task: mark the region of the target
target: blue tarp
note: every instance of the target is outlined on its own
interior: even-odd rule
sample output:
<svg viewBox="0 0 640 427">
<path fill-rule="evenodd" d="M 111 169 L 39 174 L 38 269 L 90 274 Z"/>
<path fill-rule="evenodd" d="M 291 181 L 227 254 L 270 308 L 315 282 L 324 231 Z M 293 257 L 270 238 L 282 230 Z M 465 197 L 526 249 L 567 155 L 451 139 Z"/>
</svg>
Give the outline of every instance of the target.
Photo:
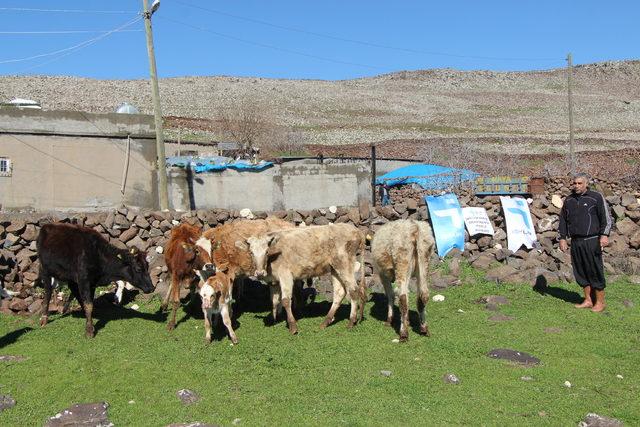
<svg viewBox="0 0 640 427">
<path fill-rule="evenodd" d="M 264 161 L 254 164 L 246 160 L 234 160 L 228 157 L 215 156 L 205 157 L 181 156 L 173 156 L 167 158 L 167 165 L 181 167 L 193 167 L 196 173 L 221 171 L 227 169 L 232 169 L 242 171 L 261 171 L 273 165 L 273 163 Z"/>
<path fill-rule="evenodd" d="M 480 175 L 472 170 L 452 168 L 438 165 L 428 164 L 415 164 L 396 169 L 376 178 L 376 185 L 387 184 L 389 187 L 414 183 L 419 185 L 424 189 L 432 190 L 443 189 L 460 182 L 473 180 Z"/>
</svg>

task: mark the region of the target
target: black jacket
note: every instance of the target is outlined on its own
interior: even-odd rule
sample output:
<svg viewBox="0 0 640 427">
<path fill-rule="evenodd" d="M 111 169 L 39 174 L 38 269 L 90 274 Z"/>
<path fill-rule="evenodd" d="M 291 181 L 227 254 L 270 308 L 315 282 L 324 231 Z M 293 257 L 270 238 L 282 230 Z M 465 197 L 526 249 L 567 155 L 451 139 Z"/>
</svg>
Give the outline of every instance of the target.
<svg viewBox="0 0 640 427">
<path fill-rule="evenodd" d="M 560 214 L 559 233 L 559 239 L 565 239 L 568 237 L 587 237 L 601 235 L 609 235 L 612 226 L 612 222 L 607 203 L 602 195 L 594 191 L 588 190 L 583 194 L 579 195 L 574 193 L 566 197 Z"/>
</svg>

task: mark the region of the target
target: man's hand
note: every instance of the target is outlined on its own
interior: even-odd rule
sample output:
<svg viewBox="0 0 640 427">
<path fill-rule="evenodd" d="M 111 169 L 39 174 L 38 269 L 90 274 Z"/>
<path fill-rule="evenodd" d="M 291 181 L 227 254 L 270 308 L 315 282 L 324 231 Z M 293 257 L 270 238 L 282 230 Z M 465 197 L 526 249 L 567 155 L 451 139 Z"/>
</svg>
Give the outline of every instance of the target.
<svg viewBox="0 0 640 427">
<path fill-rule="evenodd" d="M 609 236 L 604 235 L 600 236 L 600 244 L 601 248 L 602 248 L 606 247 L 609 243 L 609 241 L 608 237 Z"/>
<path fill-rule="evenodd" d="M 568 245 L 566 239 L 561 239 L 559 242 L 559 247 L 562 252 L 563 252 L 567 251 L 568 247 Z"/>
</svg>

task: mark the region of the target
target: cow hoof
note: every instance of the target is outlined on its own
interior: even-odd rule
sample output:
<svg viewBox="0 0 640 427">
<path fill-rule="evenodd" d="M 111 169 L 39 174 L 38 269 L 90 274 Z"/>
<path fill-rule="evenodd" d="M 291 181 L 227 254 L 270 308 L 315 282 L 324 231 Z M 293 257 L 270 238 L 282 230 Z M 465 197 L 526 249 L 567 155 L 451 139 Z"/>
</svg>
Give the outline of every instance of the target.
<svg viewBox="0 0 640 427">
<path fill-rule="evenodd" d="M 93 338 L 95 337 L 95 333 L 93 329 L 89 330 L 86 330 L 86 334 L 85 332 L 86 338 Z"/>
<path fill-rule="evenodd" d="M 175 325 L 174 323 L 171 323 L 167 324 L 167 330 L 169 331 L 173 331 L 175 329 Z"/>
<path fill-rule="evenodd" d="M 298 334 L 298 330 L 297 326 L 289 329 L 291 335 L 296 335 Z"/>
<path fill-rule="evenodd" d="M 232 339 L 232 343 L 233 345 L 237 345 L 238 343 L 238 339 L 236 338 L 234 339 Z"/>
<path fill-rule="evenodd" d="M 211 344 L 212 340 L 211 341 L 211 337 L 205 337 L 205 340 L 204 338 L 205 345 L 207 345 Z"/>
<path fill-rule="evenodd" d="M 429 327 L 425 325 L 420 327 L 420 334 L 424 336 L 430 337 L 430 332 L 428 328 Z"/>
<path fill-rule="evenodd" d="M 355 323 L 356 322 L 350 319 L 347 325 L 348 330 L 349 329 L 352 329 L 354 327 Z"/>
<path fill-rule="evenodd" d="M 48 322 L 48 317 L 42 317 L 40 320 L 40 326 L 42 327 L 46 326 L 46 325 Z"/>
<path fill-rule="evenodd" d="M 399 339 L 399 342 L 404 343 L 408 342 L 408 335 L 401 335 Z"/>
<path fill-rule="evenodd" d="M 385 326 L 390 327 L 392 327 L 392 320 L 388 320 L 385 322 Z"/>
</svg>

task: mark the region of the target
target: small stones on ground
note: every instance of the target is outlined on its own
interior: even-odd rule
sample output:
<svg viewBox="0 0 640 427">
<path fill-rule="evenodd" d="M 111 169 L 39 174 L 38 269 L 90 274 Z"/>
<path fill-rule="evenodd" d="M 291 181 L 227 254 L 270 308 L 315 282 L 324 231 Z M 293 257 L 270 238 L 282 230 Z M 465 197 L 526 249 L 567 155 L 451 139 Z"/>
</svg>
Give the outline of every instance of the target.
<svg viewBox="0 0 640 427">
<path fill-rule="evenodd" d="M 171 424 L 166 427 L 218 427 L 218 425 L 211 424 L 198 422 L 191 422 L 189 423 L 185 423 Z"/>
<path fill-rule="evenodd" d="M 109 427 L 114 425 L 108 420 L 107 413 L 108 403 L 104 402 L 98 402 L 99 403 L 75 404 L 50 418 L 45 425 L 45 427 L 58 427 L 80 425 Z"/>
<path fill-rule="evenodd" d="M 564 382 L 563 385 L 568 388 L 571 388 L 572 386 L 571 382 L 569 382 L 568 380 Z"/>
<path fill-rule="evenodd" d="M 233 425 L 239 425 L 241 421 L 241 419 L 239 418 L 235 418 L 232 422 Z"/>
<path fill-rule="evenodd" d="M 432 296 L 432 300 L 435 302 L 441 302 L 445 300 L 445 296 L 440 294 L 439 294 Z"/>
<path fill-rule="evenodd" d="M 157 254 L 162 254 L 164 250 L 162 246 L 157 246 L 155 250 Z"/>
<path fill-rule="evenodd" d="M 14 407 L 16 404 L 16 402 L 11 396 L 7 395 L 0 395 L 0 414 L 3 410 L 8 409 Z"/>
<path fill-rule="evenodd" d="M 544 328 L 544 330 L 545 333 L 553 333 L 551 334 L 559 333 L 563 332 L 563 329 L 559 327 L 548 327 Z"/>
<path fill-rule="evenodd" d="M 492 358 L 508 360 L 522 365 L 537 365 L 541 362 L 539 359 L 527 353 L 517 351 L 509 349 L 493 349 L 486 355 Z"/>
<path fill-rule="evenodd" d="M 529 376 L 522 376 L 520 379 L 523 381 L 533 381 L 533 377 Z"/>
<path fill-rule="evenodd" d="M 380 374 L 386 377 L 390 377 L 392 373 L 391 371 L 387 370 L 382 370 L 381 369 Z"/>
<path fill-rule="evenodd" d="M 134 304 L 130 307 L 132 310 L 136 310 L 136 311 L 140 309 L 138 308 L 140 308 L 138 304 Z"/>
<path fill-rule="evenodd" d="M 618 374 L 617 373 L 616 378 L 621 379 L 625 378 L 620 374 Z"/>
<path fill-rule="evenodd" d="M 624 299 L 622 302 L 623 305 L 627 308 L 632 308 L 634 307 L 634 303 L 630 300 L 628 299 Z"/>
<path fill-rule="evenodd" d="M 460 380 L 455 374 L 451 373 L 448 373 L 443 376 L 443 381 L 446 383 L 457 385 L 460 384 Z"/>
<path fill-rule="evenodd" d="M 578 425 L 578 427 L 622 427 L 623 423 L 616 419 L 606 417 L 593 413 L 589 413 Z"/>
<path fill-rule="evenodd" d="M 465 311 L 461 309 L 458 309 L 457 312 L 460 313 L 465 313 Z"/>
<path fill-rule="evenodd" d="M 135 404 L 135 401 L 134 400 L 130 400 L 129 402 L 128 400 L 128 404 Z"/>
<path fill-rule="evenodd" d="M 399 339 L 398 338 L 394 338 L 393 340 L 392 338 L 392 343 L 399 343 Z"/>
<path fill-rule="evenodd" d="M 181 400 L 183 404 L 188 405 L 193 404 L 199 401 L 200 400 L 200 396 L 198 394 L 191 390 L 187 389 L 182 389 L 178 391 L 177 390 L 176 396 Z"/>
</svg>

